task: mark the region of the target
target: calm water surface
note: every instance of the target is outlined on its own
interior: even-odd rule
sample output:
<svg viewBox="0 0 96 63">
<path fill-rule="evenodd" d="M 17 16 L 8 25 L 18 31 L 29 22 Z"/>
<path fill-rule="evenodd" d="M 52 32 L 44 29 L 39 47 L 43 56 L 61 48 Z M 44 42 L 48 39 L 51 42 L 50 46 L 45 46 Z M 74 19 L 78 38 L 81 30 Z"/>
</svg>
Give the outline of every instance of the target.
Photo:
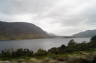
<svg viewBox="0 0 96 63">
<path fill-rule="evenodd" d="M 23 48 L 27 48 L 32 50 L 35 51 L 40 48 L 42 49 L 46 49 L 47 50 L 53 47 L 58 47 L 62 45 L 63 44 L 67 45 L 70 40 L 73 39 L 77 42 L 79 43 L 84 41 L 88 41 L 86 42 L 90 41 L 90 38 L 51 38 L 53 39 L 47 38 L 49 39 L 39 39 L 25 40 L 8 40 L 0 41 L 0 50 L 9 49 L 14 49 Z"/>
</svg>

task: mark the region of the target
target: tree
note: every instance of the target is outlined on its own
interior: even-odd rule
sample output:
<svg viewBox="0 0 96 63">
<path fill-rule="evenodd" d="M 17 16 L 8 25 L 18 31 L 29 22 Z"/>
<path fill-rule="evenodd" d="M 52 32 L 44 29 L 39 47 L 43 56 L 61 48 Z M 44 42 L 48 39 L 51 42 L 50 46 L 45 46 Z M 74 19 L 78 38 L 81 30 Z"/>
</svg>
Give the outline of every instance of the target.
<svg viewBox="0 0 96 63">
<path fill-rule="evenodd" d="M 69 41 L 68 46 L 68 47 L 76 45 L 77 44 L 73 39 Z"/>
<path fill-rule="evenodd" d="M 73 39 L 71 40 L 70 40 L 66 49 L 66 52 L 70 52 L 68 53 L 73 52 L 79 50 L 77 48 L 77 44 Z"/>
<path fill-rule="evenodd" d="M 62 45 L 57 49 L 59 49 L 59 53 L 63 54 L 64 53 L 66 52 L 66 46 L 64 44 Z"/>
<path fill-rule="evenodd" d="M 96 42 L 96 36 L 95 36 L 91 38 L 91 42 Z"/>
<path fill-rule="evenodd" d="M 93 37 L 92 37 L 90 42 L 89 45 L 90 48 L 96 48 L 96 36 L 95 36 Z"/>
</svg>

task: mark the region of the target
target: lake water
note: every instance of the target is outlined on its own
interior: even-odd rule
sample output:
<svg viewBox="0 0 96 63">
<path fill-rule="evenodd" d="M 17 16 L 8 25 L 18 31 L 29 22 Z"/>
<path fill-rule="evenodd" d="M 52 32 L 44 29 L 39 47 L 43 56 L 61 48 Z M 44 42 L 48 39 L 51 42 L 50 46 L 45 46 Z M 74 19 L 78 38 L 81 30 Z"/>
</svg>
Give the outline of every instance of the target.
<svg viewBox="0 0 96 63">
<path fill-rule="evenodd" d="M 40 48 L 43 49 L 47 50 L 53 47 L 58 47 L 62 45 L 63 44 L 67 45 L 70 40 L 73 39 L 77 42 L 79 43 L 84 41 L 88 41 L 86 42 L 90 41 L 90 38 L 48 38 L 46 39 L 39 39 L 25 40 L 6 40 L 0 41 L 0 50 L 8 49 L 12 49 L 25 48 L 30 49 L 34 51 L 35 51 Z"/>
</svg>

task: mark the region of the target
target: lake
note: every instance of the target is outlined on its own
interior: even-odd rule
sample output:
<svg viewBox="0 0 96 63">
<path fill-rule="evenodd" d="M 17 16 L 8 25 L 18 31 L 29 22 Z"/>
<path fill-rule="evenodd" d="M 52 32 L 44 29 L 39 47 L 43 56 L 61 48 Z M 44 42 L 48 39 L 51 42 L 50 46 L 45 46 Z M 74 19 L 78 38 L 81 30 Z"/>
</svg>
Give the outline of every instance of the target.
<svg viewBox="0 0 96 63">
<path fill-rule="evenodd" d="M 88 41 L 86 42 L 90 41 L 90 38 L 48 38 L 46 39 L 39 39 L 25 40 L 1 40 L 0 43 L 0 50 L 8 49 L 12 49 L 25 48 L 30 49 L 34 51 L 35 51 L 40 48 L 43 49 L 47 50 L 53 47 L 58 47 L 62 45 L 63 44 L 67 45 L 70 40 L 73 39 L 77 42 L 79 43 L 84 41 Z"/>
</svg>

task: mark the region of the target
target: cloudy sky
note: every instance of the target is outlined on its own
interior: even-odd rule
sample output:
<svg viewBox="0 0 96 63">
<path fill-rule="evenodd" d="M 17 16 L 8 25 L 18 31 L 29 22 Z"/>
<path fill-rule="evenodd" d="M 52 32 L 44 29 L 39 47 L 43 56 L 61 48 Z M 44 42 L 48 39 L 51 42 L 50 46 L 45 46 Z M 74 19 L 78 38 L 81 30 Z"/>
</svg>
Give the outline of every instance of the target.
<svg viewBox="0 0 96 63">
<path fill-rule="evenodd" d="M 48 32 L 49 33 L 53 33 L 57 35 L 73 35 L 71 34 L 77 33 L 81 31 L 87 30 L 96 29 L 96 0 L 0 0 L 0 19 L 1 21 L 16 22 L 29 22 L 34 24 L 40 27 L 44 30 Z"/>
</svg>

